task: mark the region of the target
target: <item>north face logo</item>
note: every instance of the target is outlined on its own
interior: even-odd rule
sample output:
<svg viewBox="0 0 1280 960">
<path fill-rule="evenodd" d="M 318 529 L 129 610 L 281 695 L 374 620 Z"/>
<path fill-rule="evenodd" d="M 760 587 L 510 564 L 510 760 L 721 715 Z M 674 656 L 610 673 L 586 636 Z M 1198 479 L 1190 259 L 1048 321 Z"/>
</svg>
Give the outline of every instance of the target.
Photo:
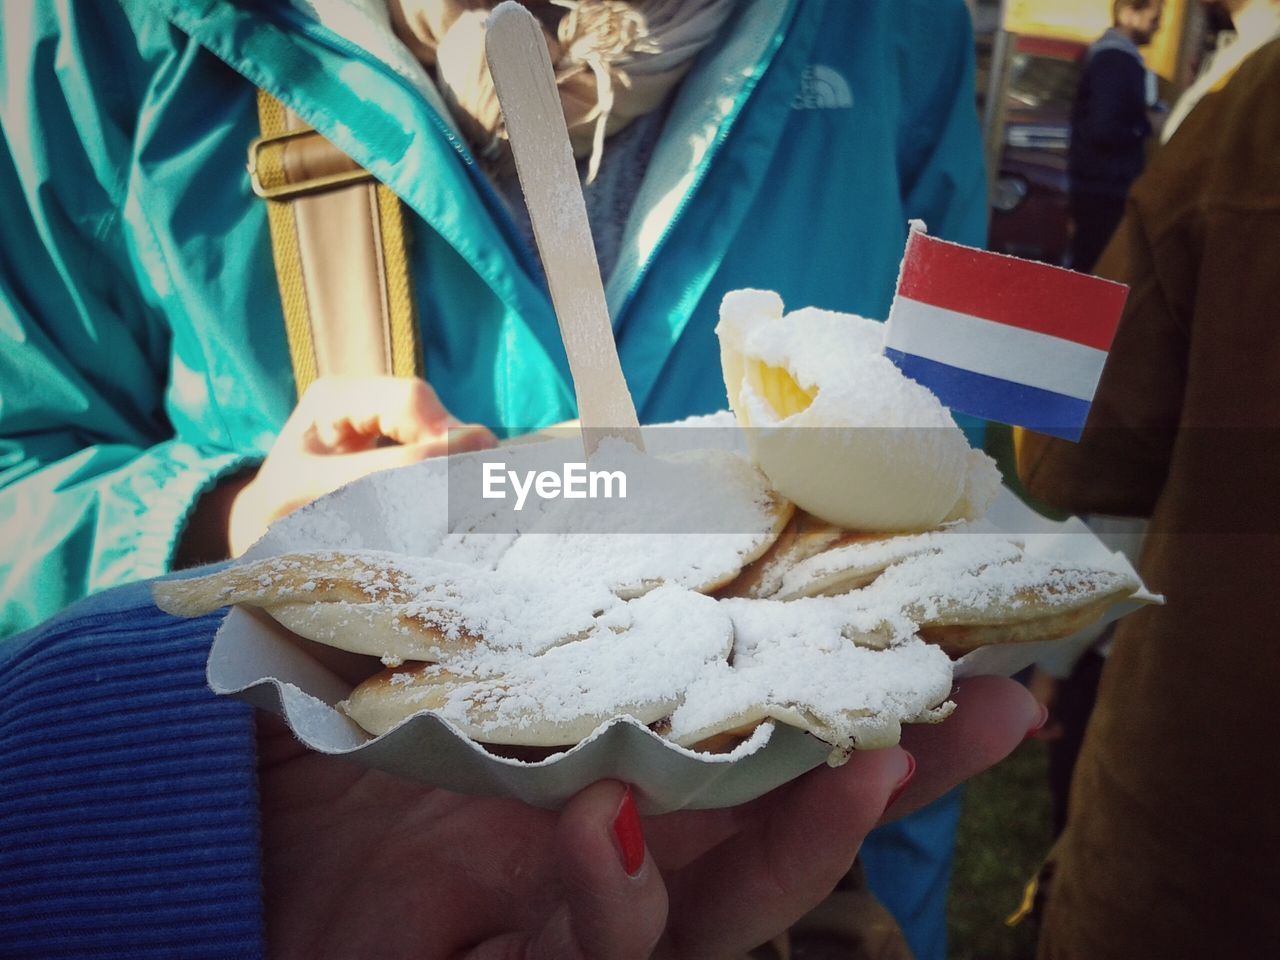
<svg viewBox="0 0 1280 960">
<path fill-rule="evenodd" d="M 848 83 L 844 76 L 832 68 L 822 65 L 815 64 L 806 67 L 802 74 L 800 90 L 793 101 L 792 108 L 798 110 L 821 109 L 847 109 L 853 106 L 853 97 Z"/>
</svg>

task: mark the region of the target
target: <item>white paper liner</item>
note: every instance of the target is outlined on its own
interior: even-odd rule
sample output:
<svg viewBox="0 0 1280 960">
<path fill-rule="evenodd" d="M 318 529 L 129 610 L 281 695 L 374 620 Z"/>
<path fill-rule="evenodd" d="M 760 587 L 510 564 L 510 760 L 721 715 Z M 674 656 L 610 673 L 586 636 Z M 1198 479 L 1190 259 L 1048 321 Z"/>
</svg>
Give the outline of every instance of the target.
<svg viewBox="0 0 1280 960">
<path fill-rule="evenodd" d="M 356 684 L 325 663 L 345 657 L 294 636 L 265 615 L 236 607 L 229 612 L 215 636 L 208 663 L 207 678 L 214 693 L 234 696 L 282 716 L 305 746 L 456 792 L 513 797 L 536 807 L 555 809 L 596 780 L 613 778 L 632 784 L 642 813 L 657 814 L 678 810 L 727 807 L 747 802 L 824 763 L 832 751 L 829 745 L 795 728 L 767 722 L 730 754 L 697 754 L 664 740 L 631 718 L 617 718 L 569 751 L 534 764 L 492 755 L 435 715 L 416 715 L 380 737 L 372 737 L 334 707 Z M 356 482 L 284 518 L 244 557 L 247 561 L 298 550 L 330 548 L 383 550 L 426 554 L 435 547 L 430 537 L 416 539 L 399 519 L 394 506 L 406 497 L 443 496 L 441 461 L 427 462 Z M 1027 554 L 1106 565 L 1137 577 L 1127 559 L 1112 552 L 1077 518 L 1060 523 L 1042 518 L 1005 489 L 988 516 L 997 527 L 1025 536 Z M 983 674 L 1011 675 L 1057 649 L 1080 641 L 1072 637 L 1052 642 L 986 646 L 956 662 L 956 679 Z M 708 426 L 732 425 L 719 416 L 691 422 L 690 445 L 707 446 Z M 1108 612 L 1111 620 L 1159 598 L 1144 592 Z M 713 432 L 720 444 L 737 446 L 733 429 Z M 675 430 L 663 431 L 661 445 L 670 450 Z M 382 668 L 373 658 L 366 658 L 365 675 Z M 1095 632 L 1084 632 L 1085 645 Z"/>
</svg>

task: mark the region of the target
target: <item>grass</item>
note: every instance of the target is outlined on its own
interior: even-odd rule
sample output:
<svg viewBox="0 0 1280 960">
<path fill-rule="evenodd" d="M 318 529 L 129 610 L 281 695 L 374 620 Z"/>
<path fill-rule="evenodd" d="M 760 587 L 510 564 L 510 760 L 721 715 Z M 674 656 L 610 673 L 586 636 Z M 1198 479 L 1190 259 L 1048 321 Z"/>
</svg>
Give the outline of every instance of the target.
<svg viewBox="0 0 1280 960">
<path fill-rule="evenodd" d="M 1012 929 L 1004 921 L 1020 905 L 1025 884 L 1038 867 L 1050 843 L 1050 809 L 1046 778 L 1046 756 L 1044 744 L 1031 740 L 1019 747 L 1008 759 L 968 782 L 958 832 L 955 862 L 948 908 L 950 960 L 1028 960 L 1035 955 L 1036 925 L 1028 919 Z"/>
</svg>

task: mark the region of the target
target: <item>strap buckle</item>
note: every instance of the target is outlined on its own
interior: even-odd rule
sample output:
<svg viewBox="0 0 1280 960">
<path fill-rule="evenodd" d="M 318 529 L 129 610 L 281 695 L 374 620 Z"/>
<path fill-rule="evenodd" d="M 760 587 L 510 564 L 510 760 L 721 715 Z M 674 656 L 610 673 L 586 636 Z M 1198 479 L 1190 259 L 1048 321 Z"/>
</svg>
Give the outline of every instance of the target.
<svg viewBox="0 0 1280 960">
<path fill-rule="evenodd" d="M 310 177 L 294 182 L 287 181 L 283 161 L 263 164 L 263 152 L 272 147 L 283 147 L 289 142 L 311 137 L 323 139 L 314 129 L 306 128 L 273 135 L 256 137 L 248 145 L 248 171 L 253 192 L 262 199 L 282 201 L 329 191 L 352 184 L 371 181 L 375 178 L 367 171 L 357 166 L 353 169 Z M 267 179 L 282 182 L 263 183 L 264 167 L 267 172 Z M 335 154 L 341 153 L 334 147 Z"/>
</svg>

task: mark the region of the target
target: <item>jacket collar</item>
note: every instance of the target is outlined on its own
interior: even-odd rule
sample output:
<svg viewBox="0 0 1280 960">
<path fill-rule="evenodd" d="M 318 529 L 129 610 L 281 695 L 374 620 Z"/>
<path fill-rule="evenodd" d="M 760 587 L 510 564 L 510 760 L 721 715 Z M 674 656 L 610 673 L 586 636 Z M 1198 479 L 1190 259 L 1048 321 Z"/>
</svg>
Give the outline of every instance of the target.
<svg viewBox="0 0 1280 960">
<path fill-rule="evenodd" d="M 392 33 L 382 0 L 277 0 L 272 4 L 241 0 L 148 0 L 164 17 L 255 85 L 283 102 L 396 193 L 469 264 L 509 309 L 524 318 L 567 379 L 558 327 L 536 263 L 453 124 L 433 82 Z M 674 101 L 662 139 L 639 190 L 633 215 L 624 234 L 619 261 L 607 291 L 611 315 L 621 325 L 628 303 L 683 210 L 688 205 L 780 46 L 799 8 L 811 14 L 824 4 L 785 0 L 739 0 L 743 5 L 723 38 L 705 52 Z M 664 343 L 634 358 L 645 370 L 628 370 L 642 404 L 670 346 L 679 336 L 690 310 L 682 309 Z"/>
<path fill-rule="evenodd" d="M 631 292 L 709 167 L 778 48 L 797 3 L 774 0 L 741 0 L 742 6 L 723 39 L 709 50 L 695 71 L 686 78 L 672 106 L 661 141 L 656 148 L 634 202 L 634 210 L 645 214 L 632 214 L 623 236 L 618 260 L 606 292 L 611 314 L 618 323 Z"/>
</svg>

